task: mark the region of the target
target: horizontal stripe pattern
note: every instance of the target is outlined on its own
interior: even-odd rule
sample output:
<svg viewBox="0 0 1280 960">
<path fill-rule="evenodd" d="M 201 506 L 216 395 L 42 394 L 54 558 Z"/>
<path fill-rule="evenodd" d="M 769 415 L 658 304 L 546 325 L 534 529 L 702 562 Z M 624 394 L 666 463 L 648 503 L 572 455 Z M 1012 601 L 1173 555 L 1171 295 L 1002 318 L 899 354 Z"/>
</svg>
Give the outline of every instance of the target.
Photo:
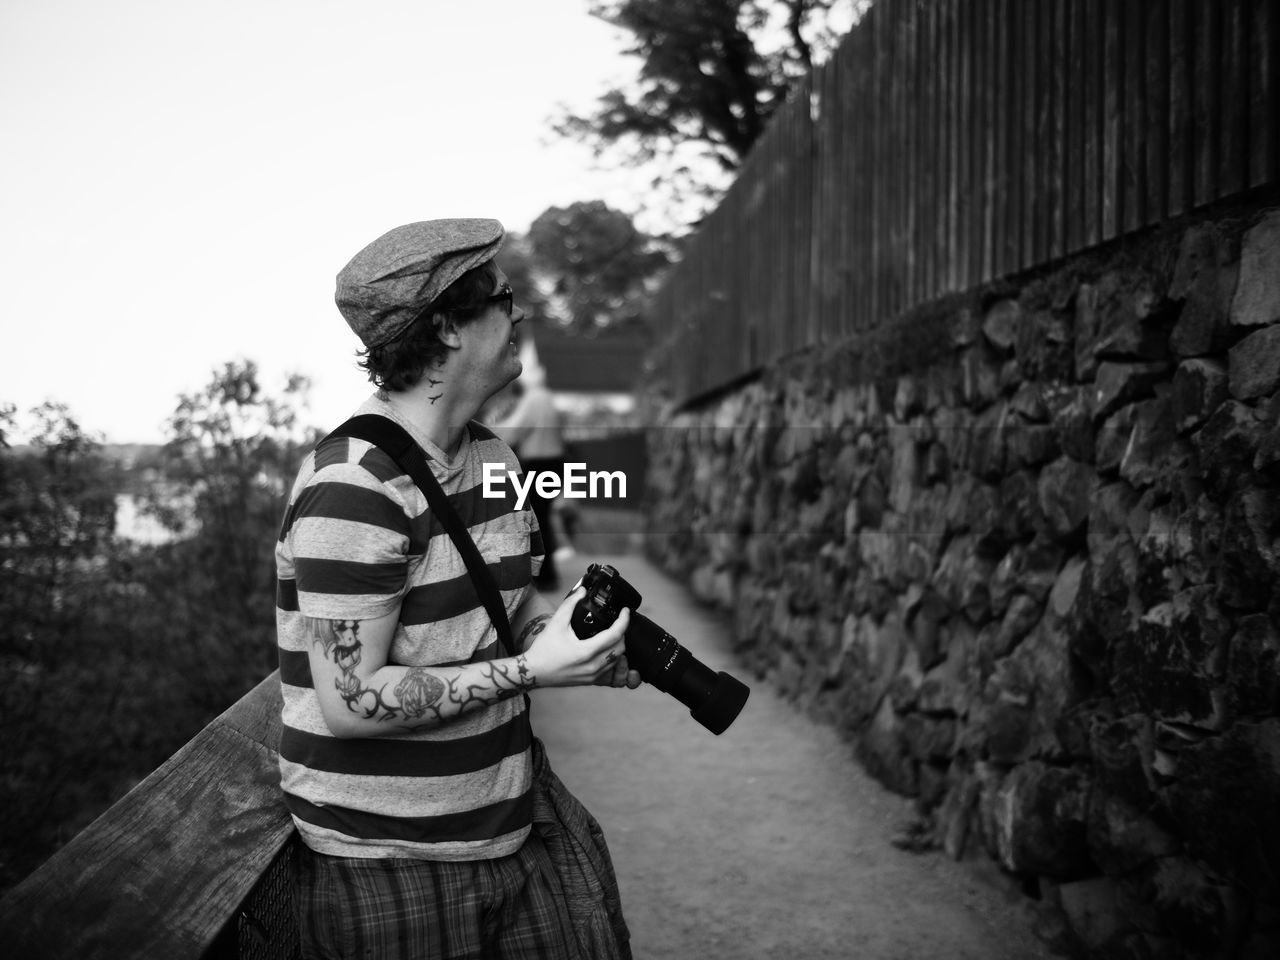
<svg viewBox="0 0 1280 960">
<path fill-rule="evenodd" d="M 531 743 L 530 727 L 522 713 L 500 726 L 478 735 L 442 741 L 428 741 L 387 737 L 364 740 L 336 738 L 287 727 L 282 731 L 279 752 L 282 759 L 312 770 L 363 776 L 395 776 L 405 771 L 428 770 L 433 777 L 450 777 L 482 771 L 528 749 Z"/>
<path fill-rule="evenodd" d="M 296 557 L 295 562 L 297 587 L 300 598 L 303 593 L 336 595 L 397 594 L 404 581 L 407 565 L 402 562 L 375 563 L 318 558 Z"/>
<path fill-rule="evenodd" d="M 281 684 L 302 688 L 313 688 L 313 680 L 308 651 L 278 650 L 280 676 Z M 466 659 L 433 664 L 442 668 L 460 666 L 470 663 L 477 663 L 499 658 L 505 655 L 495 635 L 491 642 L 476 651 Z"/>
<path fill-rule="evenodd" d="M 376 779 L 367 776 L 321 773 L 301 769 L 287 761 L 281 760 L 281 773 L 289 776 L 292 795 L 313 803 L 369 811 L 368 797 L 376 790 L 377 806 L 371 812 L 393 819 L 401 819 L 440 815 L 440 809 L 466 810 L 488 805 L 497 797 L 517 796 L 528 787 L 525 758 L 517 753 L 480 775 L 474 773 L 426 777 L 399 776 Z"/>
<path fill-rule="evenodd" d="M 324 721 L 313 686 L 306 618 L 365 619 L 401 609 L 387 662 L 416 666 L 457 666 L 505 655 L 459 554 L 419 490 L 385 453 L 357 438 L 325 441 L 303 464 L 291 494 L 277 548 L 277 613 L 284 727 L 280 748 L 282 785 L 303 838 L 313 849 L 339 856 L 408 856 L 445 859 L 502 856 L 528 832 L 531 735 L 524 698 L 513 698 L 423 731 L 363 739 L 334 738 Z M 444 491 L 463 519 L 499 586 L 510 616 L 525 602 L 541 558 L 529 552 L 541 540 L 531 510 L 517 510 L 509 483 L 502 498 L 483 497 L 483 463 L 498 462 L 504 471 L 520 469 L 509 448 L 485 429 L 471 425 L 471 440 L 452 463 L 423 437 L 416 435 Z M 388 405 L 374 398 L 358 412 L 380 414 L 402 423 Z"/>
<path fill-rule="evenodd" d="M 338 857 L 378 858 L 412 858 L 442 861 L 466 861 L 509 856 L 518 852 L 531 832 L 531 827 L 527 826 L 495 838 L 476 841 L 455 840 L 420 845 L 396 841 L 379 841 L 352 837 L 301 820 L 295 815 L 293 819 L 296 827 L 305 838 L 306 845 L 316 852 Z"/>
<path fill-rule="evenodd" d="M 295 651 L 279 649 L 278 652 L 280 680 L 282 685 L 303 688 L 314 688 L 313 677 L 310 666 L 309 653 L 305 651 Z"/>
<path fill-rule="evenodd" d="M 476 588 L 469 574 L 465 573 L 433 584 L 411 588 L 404 597 L 402 608 L 402 623 L 417 624 L 455 618 L 471 610 L 479 602 Z M 500 591 L 510 594 L 521 592 L 530 579 L 530 562 L 527 554 L 521 556 L 501 558 L 498 562 L 486 564 Z"/>
<path fill-rule="evenodd" d="M 427 844 L 485 840 L 526 827 L 531 823 L 532 801 L 530 793 L 526 792 L 518 797 L 496 802 L 479 808 L 432 816 L 392 818 L 356 809 L 331 805 L 318 805 L 292 794 L 286 794 L 286 804 L 296 819 L 337 833 L 379 841 L 399 841 L 412 844 Z"/>
<path fill-rule="evenodd" d="M 418 778 L 406 776 L 377 779 L 328 773 L 321 774 L 297 769 L 287 761 L 280 761 L 281 775 L 288 775 L 292 784 L 290 794 L 308 802 L 374 813 L 393 820 L 438 816 L 443 808 L 454 811 L 475 809 L 496 802 L 493 798 L 517 796 L 529 785 L 522 773 L 525 766 L 524 758 L 517 754 L 482 777 L 471 774 L 443 777 Z M 370 811 L 368 798 L 376 789 L 377 807 Z"/>
</svg>

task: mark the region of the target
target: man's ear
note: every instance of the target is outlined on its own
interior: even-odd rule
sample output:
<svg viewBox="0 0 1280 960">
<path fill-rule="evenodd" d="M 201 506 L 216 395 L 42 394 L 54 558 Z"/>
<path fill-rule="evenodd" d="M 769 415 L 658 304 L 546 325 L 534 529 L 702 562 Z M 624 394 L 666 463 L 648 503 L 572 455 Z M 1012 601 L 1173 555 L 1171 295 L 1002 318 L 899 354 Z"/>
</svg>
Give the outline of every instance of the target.
<svg viewBox="0 0 1280 960">
<path fill-rule="evenodd" d="M 452 317 L 445 315 L 439 318 L 437 322 L 437 335 L 441 342 L 451 349 L 458 349 L 461 345 L 460 325 Z"/>
</svg>

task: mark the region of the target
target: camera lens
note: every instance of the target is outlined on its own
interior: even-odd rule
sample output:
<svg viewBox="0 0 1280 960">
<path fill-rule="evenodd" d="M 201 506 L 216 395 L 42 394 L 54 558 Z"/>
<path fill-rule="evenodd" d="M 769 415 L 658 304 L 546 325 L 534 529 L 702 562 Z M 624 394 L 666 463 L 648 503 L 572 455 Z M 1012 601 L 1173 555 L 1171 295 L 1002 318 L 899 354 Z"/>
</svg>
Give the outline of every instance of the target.
<svg viewBox="0 0 1280 960">
<path fill-rule="evenodd" d="M 747 686 L 723 671 L 716 673 L 698 660 L 663 629 L 644 615 L 634 612 L 625 638 L 628 661 L 644 680 L 672 696 L 689 708 L 694 719 L 717 735 L 729 727 L 744 707 L 750 691 Z"/>
</svg>

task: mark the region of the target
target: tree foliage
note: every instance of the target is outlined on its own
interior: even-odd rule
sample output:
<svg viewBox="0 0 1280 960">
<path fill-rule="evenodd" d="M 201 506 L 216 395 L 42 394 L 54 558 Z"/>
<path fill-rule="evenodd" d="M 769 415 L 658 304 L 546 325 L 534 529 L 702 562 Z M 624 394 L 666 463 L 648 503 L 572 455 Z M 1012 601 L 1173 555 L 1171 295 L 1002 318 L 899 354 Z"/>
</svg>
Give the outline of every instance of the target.
<svg viewBox="0 0 1280 960">
<path fill-rule="evenodd" d="M 174 532 L 168 543 L 146 544 L 123 540 L 114 533 L 117 496 L 138 486 L 137 467 L 129 475 L 105 456 L 100 440 L 86 433 L 66 408 L 52 403 L 32 411 L 34 440 L 28 450 L 9 445 L 18 419 L 12 405 L 0 405 L 0 682 L 6 691 L 0 706 L 8 746 L 0 757 L 0 889 L 17 881 L 275 667 L 273 551 L 289 484 L 315 432 L 301 428 L 298 414 L 307 383 L 294 377 L 279 398 L 264 391 L 254 364 L 236 361 L 217 370 L 204 390 L 180 398 L 170 422 L 170 440 L 148 476 L 153 509 Z"/>
<path fill-rule="evenodd" d="M 711 198 L 725 182 L 724 174 L 734 172 L 763 132 L 767 119 L 786 99 L 788 89 L 838 43 L 841 21 L 847 26 L 868 4 L 867 0 L 701 0 L 696 4 L 673 0 L 610 0 L 592 4 L 591 13 L 625 32 L 633 41 L 627 52 L 639 61 L 638 77 L 632 83 L 609 90 L 599 98 L 595 110 L 584 115 L 565 110 L 553 125 L 559 134 L 588 143 L 599 157 L 612 150 L 627 164 L 655 166 L 654 186 L 679 197 L 693 192 Z"/>
<path fill-rule="evenodd" d="M 32 450 L 22 456 L 6 455 L 0 464 L 0 656 L 22 656 L 41 633 L 56 629 L 75 602 L 75 591 L 81 573 L 102 551 L 112 534 L 115 512 L 115 478 L 101 454 L 100 441 L 84 431 L 65 406 L 48 401 L 30 412 L 36 424 Z M 16 419 L 16 411 L 9 405 L 2 415 L 11 432 Z"/>
<path fill-rule="evenodd" d="M 569 325 L 581 330 L 640 319 L 643 314 L 643 300 L 648 284 L 670 261 L 658 242 L 638 229 L 629 215 L 600 201 L 587 201 L 548 209 L 533 221 L 527 236 L 533 269 L 550 280 L 550 299 Z"/>
<path fill-rule="evenodd" d="M 80 826 L 84 811 L 100 809 L 102 797 L 119 786 L 118 755 L 111 750 L 121 725 L 113 721 L 131 668 L 132 643 L 114 629 L 129 599 L 111 581 L 117 558 L 113 536 L 117 474 L 103 455 L 99 440 L 86 432 L 63 405 L 48 403 L 29 412 L 35 423 L 31 448 L 20 450 L 6 442 L 16 426 L 16 410 L 8 405 L 4 412 L 6 443 L 0 451 L 0 681 L 5 691 L 0 707 L 7 748 L 0 752 L 0 820 L 5 841 L 0 847 L 0 884 L 23 874 Z"/>
<path fill-rule="evenodd" d="M 249 360 L 224 363 L 200 392 L 181 396 L 169 423 L 170 438 L 162 459 L 162 483 L 154 488 L 149 510 L 178 535 L 170 548 L 192 573 L 188 591 L 229 626 L 261 624 L 261 610 L 272 608 L 275 580 L 272 544 L 280 522 L 280 511 L 298 462 L 315 433 L 302 427 L 298 415 L 310 383 L 301 376 L 290 377 L 279 399 L 264 391 L 256 364 Z"/>
</svg>

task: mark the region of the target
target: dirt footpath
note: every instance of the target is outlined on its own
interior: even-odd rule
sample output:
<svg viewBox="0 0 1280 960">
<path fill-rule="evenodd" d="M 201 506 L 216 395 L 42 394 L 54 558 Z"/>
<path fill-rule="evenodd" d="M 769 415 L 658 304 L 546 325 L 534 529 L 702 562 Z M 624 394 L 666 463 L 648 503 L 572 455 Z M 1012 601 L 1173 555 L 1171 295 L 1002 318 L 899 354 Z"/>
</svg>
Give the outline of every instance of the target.
<svg viewBox="0 0 1280 960">
<path fill-rule="evenodd" d="M 1030 907 L 986 867 L 955 863 L 939 853 L 911 854 L 891 847 L 890 840 L 911 813 L 910 802 L 891 793 L 864 774 L 834 730 L 812 723 L 734 662 L 723 621 L 696 605 L 683 588 L 637 557 L 608 558 L 645 596 L 641 608 L 711 667 L 730 671 L 753 688 L 746 709 L 720 738 L 698 725 L 678 702 L 646 684 L 634 692 L 605 689 L 542 690 L 534 694 L 533 723 L 558 774 L 600 820 L 611 845 L 637 960 L 739 960 L 746 958 L 858 958 L 862 960 L 1018 960 L 1056 956 L 1032 935 Z"/>
</svg>

